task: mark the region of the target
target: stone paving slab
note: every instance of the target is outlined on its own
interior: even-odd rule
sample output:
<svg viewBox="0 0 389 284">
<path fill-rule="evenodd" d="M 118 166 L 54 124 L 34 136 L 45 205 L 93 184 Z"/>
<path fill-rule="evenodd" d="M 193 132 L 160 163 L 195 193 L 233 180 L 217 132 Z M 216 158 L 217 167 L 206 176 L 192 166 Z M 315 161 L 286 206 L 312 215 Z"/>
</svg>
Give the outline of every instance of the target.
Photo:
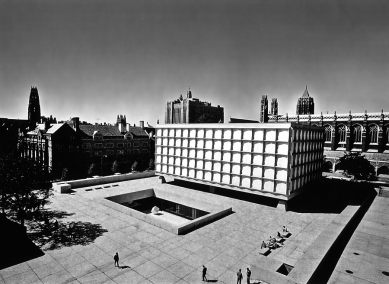
<svg viewBox="0 0 389 284">
<path fill-rule="evenodd" d="M 78 221 L 99 224 L 108 231 L 87 245 L 76 245 L 55 250 L 45 250 L 44 256 L 4 269 L 0 271 L 0 283 L 163 283 L 201 283 L 201 265 L 206 265 L 208 269 L 208 279 L 223 283 L 235 283 L 237 270 L 241 268 L 244 273 L 248 266 L 256 270 L 255 279 L 268 279 L 272 283 L 292 283 L 290 278 L 275 272 L 282 263 L 294 265 L 300 261 L 308 267 L 312 264 L 302 261 L 305 255 L 311 258 L 325 252 L 322 245 L 326 240 L 325 230 L 330 230 L 334 220 L 341 226 L 346 220 L 335 213 L 313 213 L 285 212 L 271 207 L 184 188 L 168 184 L 160 185 L 157 177 L 119 183 L 119 186 L 96 190 L 86 191 L 82 188 L 71 194 L 55 194 L 50 208 L 76 214 L 67 217 L 63 222 Z M 143 222 L 101 204 L 98 200 L 105 197 L 154 187 L 213 203 L 232 207 L 234 213 L 182 236 L 177 236 L 162 229 Z M 389 198 L 379 203 L 372 210 L 368 212 L 361 228 L 353 237 L 355 241 L 350 243 L 352 249 L 359 249 L 364 260 L 365 268 L 358 273 L 365 273 L 368 267 L 378 269 L 377 262 L 386 263 L 389 240 L 385 225 L 389 224 Z M 285 240 L 283 247 L 274 251 L 267 257 L 258 255 L 258 249 L 262 241 L 281 230 L 284 224 L 293 234 Z M 351 262 L 343 261 L 334 274 L 335 280 L 348 277 L 343 271 Z M 113 256 L 117 251 L 120 257 L 119 263 L 123 268 L 114 267 Z M 374 283 L 381 283 L 381 276 L 374 275 Z M 318 244 L 314 245 L 320 237 L 324 237 Z"/>
</svg>

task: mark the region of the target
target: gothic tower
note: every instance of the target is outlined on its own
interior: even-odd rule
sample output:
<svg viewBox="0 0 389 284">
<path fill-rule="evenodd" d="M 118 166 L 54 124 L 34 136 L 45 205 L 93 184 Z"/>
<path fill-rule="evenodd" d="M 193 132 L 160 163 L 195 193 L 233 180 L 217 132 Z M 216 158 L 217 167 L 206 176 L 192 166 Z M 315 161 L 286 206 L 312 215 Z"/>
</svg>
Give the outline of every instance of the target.
<svg viewBox="0 0 389 284">
<path fill-rule="evenodd" d="M 271 115 L 278 115 L 278 103 L 277 98 L 273 98 L 271 104 Z"/>
<path fill-rule="evenodd" d="M 31 87 L 30 95 L 29 100 L 28 113 L 29 127 L 30 129 L 34 129 L 39 122 L 40 124 L 41 116 L 41 112 L 38 91 L 36 87 Z"/>
<path fill-rule="evenodd" d="M 302 96 L 298 100 L 296 110 L 296 114 L 299 115 L 314 114 L 314 100 L 311 96 L 310 98 L 306 85 L 306 88 Z"/>
<path fill-rule="evenodd" d="M 265 123 L 268 122 L 268 103 L 267 96 L 265 95 L 263 95 L 261 101 L 261 108 L 260 121 L 261 123 Z"/>
</svg>

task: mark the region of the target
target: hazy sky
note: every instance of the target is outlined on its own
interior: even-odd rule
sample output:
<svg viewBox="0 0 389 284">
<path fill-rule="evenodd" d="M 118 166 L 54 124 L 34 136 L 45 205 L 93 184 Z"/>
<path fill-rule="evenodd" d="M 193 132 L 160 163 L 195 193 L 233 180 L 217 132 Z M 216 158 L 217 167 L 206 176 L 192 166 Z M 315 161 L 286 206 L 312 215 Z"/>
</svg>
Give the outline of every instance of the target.
<svg viewBox="0 0 389 284">
<path fill-rule="evenodd" d="M 95 1 L 10 1 L 0 0 L 0 117 L 26 119 L 30 87 L 37 86 L 40 97 L 42 115 L 52 115 L 62 120 L 77 116 L 89 122 L 115 122 L 118 114 L 126 115 L 128 122 L 137 124 L 141 119 L 155 126 L 157 118 L 163 123 L 166 102 L 186 95 L 189 85 L 195 98 L 225 107 L 225 121 L 233 117 L 259 120 L 261 95 L 279 99 L 279 114 L 295 114 L 296 103 L 308 84 L 309 94 L 315 98 L 315 112 L 362 112 L 366 109 L 372 112 L 389 111 L 389 1 L 359 0 L 343 1 L 279 1 L 201 1 L 197 0 L 157 1 Z"/>
</svg>

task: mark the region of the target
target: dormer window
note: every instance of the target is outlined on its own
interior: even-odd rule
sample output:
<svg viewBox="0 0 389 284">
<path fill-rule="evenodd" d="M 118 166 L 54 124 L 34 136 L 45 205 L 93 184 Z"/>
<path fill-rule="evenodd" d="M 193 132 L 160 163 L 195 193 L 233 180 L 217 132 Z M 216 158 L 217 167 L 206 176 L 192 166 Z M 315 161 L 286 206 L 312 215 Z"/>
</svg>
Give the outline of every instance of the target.
<svg viewBox="0 0 389 284">
<path fill-rule="evenodd" d="M 95 141 L 99 141 L 103 140 L 103 138 L 102 134 L 98 131 L 94 131 L 93 136 L 93 140 Z"/>
</svg>

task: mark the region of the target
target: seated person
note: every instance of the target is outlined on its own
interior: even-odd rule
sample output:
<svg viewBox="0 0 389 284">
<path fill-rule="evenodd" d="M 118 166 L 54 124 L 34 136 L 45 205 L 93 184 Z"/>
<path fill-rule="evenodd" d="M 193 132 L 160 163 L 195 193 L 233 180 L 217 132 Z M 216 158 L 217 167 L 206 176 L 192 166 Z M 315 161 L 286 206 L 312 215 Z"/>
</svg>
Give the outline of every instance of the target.
<svg viewBox="0 0 389 284">
<path fill-rule="evenodd" d="M 287 228 L 285 227 L 287 226 L 283 226 L 283 233 L 288 233 L 289 232 Z"/>
<path fill-rule="evenodd" d="M 281 242 L 284 238 L 278 231 L 276 239 L 277 242 Z"/>
<path fill-rule="evenodd" d="M 156 206 L 154 206 L 151 211 L 151 213 L 156 214 L 161 210 Z"/>
<path fill-rule="evenodd" d="M 263 241 L 261 245 L 261 249 L 266 248 L 269 246 Z"/>
</svg>

